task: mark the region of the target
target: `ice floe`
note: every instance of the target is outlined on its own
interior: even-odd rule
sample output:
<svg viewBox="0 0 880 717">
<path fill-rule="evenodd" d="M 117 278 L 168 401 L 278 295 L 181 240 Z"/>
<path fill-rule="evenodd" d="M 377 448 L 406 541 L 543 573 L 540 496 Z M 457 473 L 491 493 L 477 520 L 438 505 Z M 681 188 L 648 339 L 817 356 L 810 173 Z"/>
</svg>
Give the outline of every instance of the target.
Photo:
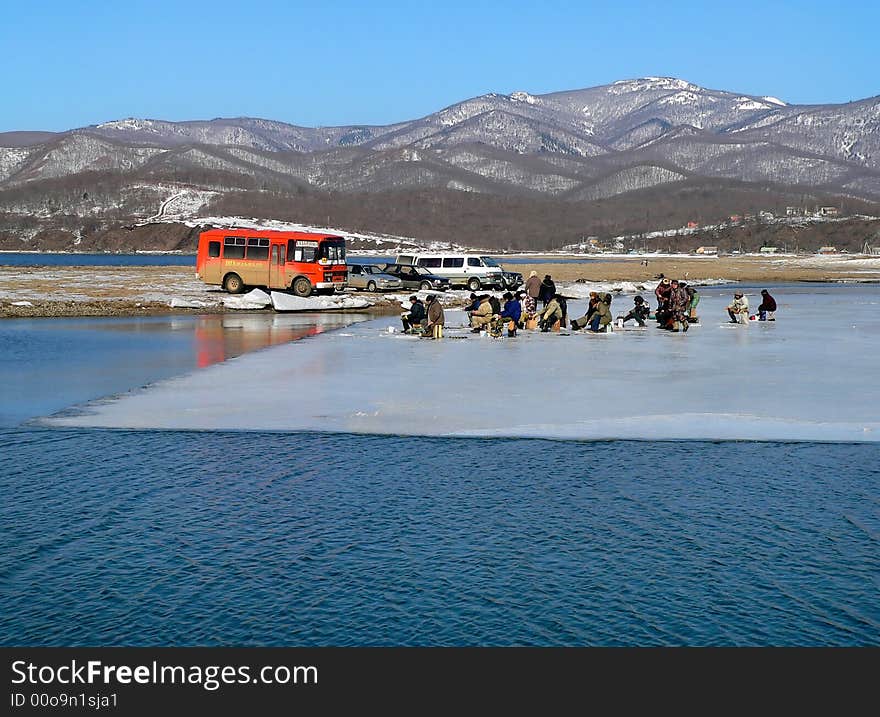
<svg viewBox="0 0 880 717">
<path fill-rule="evenodd" d="M 299 431 L 306 430 L 440 436 L 522 436 L 568 439 L 647 439 L 880 441 L 880 384 L 873 380 L 880 343 L 876 314 L 880 286 L 836 286 L 773 291 L 779 304 L 776 322 L 727 323 L 725 307 L 732 297 L 728 289 L 705 289 L 699 309 L 702 320 L 686 334 L 673 334 L 648 326 L 605 334 L 521 332 L 515 339 L 481 337 L 466 330 L 461 310 L 447 311 L 446 339 L 435 341 L 400 334 L 399 316 L 383 317 L 335 332 L 250 354 L 46 421 L 52 425 L 140 428 Z M 622 314 L 633 304 L 629 297 L 615 297 L 611 313 Z M 585 301 L 570 301 L 570 317 L 582 315 Z M 745 289 L 754 308 L 760 301 L 758 289 Z"/>
</svg>

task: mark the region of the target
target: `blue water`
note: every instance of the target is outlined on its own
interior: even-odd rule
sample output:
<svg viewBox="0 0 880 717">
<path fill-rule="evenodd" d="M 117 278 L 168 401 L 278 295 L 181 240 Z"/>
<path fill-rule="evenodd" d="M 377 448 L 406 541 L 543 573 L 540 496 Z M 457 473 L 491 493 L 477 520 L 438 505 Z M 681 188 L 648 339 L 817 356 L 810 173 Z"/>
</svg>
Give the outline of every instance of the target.
<svg viewBox="0 0 880 717">
<path fill-rule="evenodd" d="M 125 254 L 103 253 L 92 254 L 84 253 L 30 253 L 0 252 L 0 266 L 195 266 L 196 258 L 194 254 Z M 583 258 L 531 258 L 496 256 L 495 258 L 500 264 L 591 263 L 609 261 L 609 259 Z M 351 264 L 393 263 L 396 257 L 388 255 L 349 255 L 346 260 Z"/>
<path fill-rule="evenodd" d="M 0 266 L 195 266 L 196 258 L 194 254 L 139 254 L 87 253 L 28 253 L 0 252 Z"/>
<path fill-rule="evenodd" d="M 255 330 L 256 341 L 242 343 L 242 330 L 200 325 L 196 317 L 151 319 L 9 320 L 0 323 L 0 388 L 4 409 L 0 427 L 0 645 L 880 645 L 880 446 L 835 444 L 566 442 L 531 440 L 433 439 L 350 435 L 45 429 L 29 425 L 27 419 L 200 366 L 208 339 L 211 360 L 221 360 L 277 342 Z"/>
</svg>

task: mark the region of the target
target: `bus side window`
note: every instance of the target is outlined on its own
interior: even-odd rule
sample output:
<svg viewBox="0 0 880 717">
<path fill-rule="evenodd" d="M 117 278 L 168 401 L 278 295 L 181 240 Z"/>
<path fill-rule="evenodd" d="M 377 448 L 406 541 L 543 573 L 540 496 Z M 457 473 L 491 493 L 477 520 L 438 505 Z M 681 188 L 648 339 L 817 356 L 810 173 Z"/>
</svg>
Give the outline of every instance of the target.
<svg viewBox="0 0 880 717">
<path fill-rule="evenodd" d="M 287 257 L 288 261 L 296 261 L 295 254 L 295 240 L 288 240 L 287 245 Z"/>
<path fill-rule="evenodd" d="M 253 260 L 267 260 L 269 257 L 269 240 L 261 238 L 247 238 L 247 247 L 246 258 Z"/>
<path fill-rule="evenodd" d="M 219 241 L 210 241 L 208 247 L 208 257 L 220 257 L 220 247 L 221 245 Z"/>
<path fill-rule="evenodd" d="M 224 248 L 223 252 L 225 260 L 226 259 L 236 258 L 234 259 L 244 258 L 245 252 L 245 243 L 246 241 L 244 237 L 233 237 L 224 237 Z"/>
</svg>

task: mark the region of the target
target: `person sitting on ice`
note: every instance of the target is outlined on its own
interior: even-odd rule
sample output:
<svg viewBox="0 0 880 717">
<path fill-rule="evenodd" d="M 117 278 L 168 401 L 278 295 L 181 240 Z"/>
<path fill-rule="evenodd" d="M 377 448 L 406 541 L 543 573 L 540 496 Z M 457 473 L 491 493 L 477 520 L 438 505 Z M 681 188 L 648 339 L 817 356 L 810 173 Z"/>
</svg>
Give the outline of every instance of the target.
<svg viewBox="0 0 880 717">
<path fill-rule="evenodd" d="M 445 313 L 442 306 L 435 295 L 428 295 L 427 300 L 427 322 L 425 328 L 425 335 L 429 338 L 438 339 L 442 339 L 443 335 L 443 327 L 445 323 Z"/>
<path fill-rule="evenodd" d="M 622 320 L 624 326 L 629 320 L 634 319 L 640 327 L 646 326 L 646 321 L 649 317 L 650 313 L 650 307 L 641 295 L 634 296 L 634 305 Z"/>
<path fill-rule="evenodd" d="M 470 322 L 472 333 L 477 333 L 486 328 L 492 319 L 493 313 L 491 300 L 489 295 L 485 295 L 480 298 L 480 303 L 477 309 L 471 312 L 471 318 Z"/>
<path fill-rule="evenodd" d="M 471 293 L 469 299 L 469 303 L 465 306 L 465 311 L 468 317 L 468 320 L 470 323 L 471 315 L 479 307 L 480 301 L 480 297 L 475 293 Z"/>
<path fill-rule="evenodd" d="M 402 313 L 401 318 L 404 333 L 408 333 L 415 332 L 417 327 L 422 330 L 427 324 L 427 318 L 425 306 L 417 296 L 414 295 L 409 298 L 411 304 L 409 312 Z"/>
<path fill-rule="evenodd" d="M 731 323 L 748 323 L 749 317 L 749 306 L 748 299 L 744 296 L 742 291 L 736 291 L 732 302 L 727 308 Z"/>
<path fill-rule="evenodd" d="M 578 330 L 589 325 L 592 319 L 599 301 L 599 296 L 597 292 L 591 291 L 589 294 L 588 308 L 584 316 L 578 319 L 571 320 L 571 330 Z"/>
<path fill-rule="evenodd" d="M 775 312 L 777 309 L 777 304 L 774 298 L 769 294 L 768 290 L 764 289 L 761 291 L 762 299 L 762 304 L 758 307 L 759 321 L 775 321 Z"/>
<path fill-rule="evenodd" d="M 604 332 L 612 320 L 612 316 L 610 310 L 612 299 L 612 295 L 607 292 L 604 296 L 600 296 L 590 321 L 589 330 L 593 332 Z"/>
<path fill-rule="evenodd" d="M 542 332 L 549 332 L 558 320 L 561 327 L 561 322 L 563 315 L 562 309 L 555 292 L 548 300 L 546 307 L 542 311 L 539 318 L 539 327 Z"/>
<path fill-rule="evenodd" d="M 515 337 L 518 324 L 520 320 L 522 311 L 520 302 L 509 292 L 503 295 L 505 303 L 502 311 L 495 318 L 497 324 L 499 336 L 502 327 L 506 322 L 508 325 L 508 337 Z"/>
</svg>

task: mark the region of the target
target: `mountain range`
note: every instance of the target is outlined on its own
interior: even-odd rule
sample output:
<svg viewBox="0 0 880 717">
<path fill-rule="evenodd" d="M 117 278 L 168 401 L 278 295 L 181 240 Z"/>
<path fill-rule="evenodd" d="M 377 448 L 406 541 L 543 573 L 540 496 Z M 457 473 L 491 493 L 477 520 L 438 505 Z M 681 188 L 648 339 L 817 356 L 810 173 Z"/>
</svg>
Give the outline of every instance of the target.
<svg viewBox="0 0 880 717">
<path fill-rule="evenodd" d="M 555 212 L 569 217 L 556 244 L 571 243 L 574 235 L 665 228 L 658 223 L 695 219 L 709 223 L 733 212 L 755 210 L 784 211 L 785 205 L 835 204 L 852 213 L 867 213 L 880 206 L 880 97 L 833 105 L 792 105 L 778 99 L 703 88 L 680 79 L 650 77 L 586 89 L 537 95 L 521 92 L 485 95 L 461 102 L 422 118 L 386 126 L 302 127 L 269 120 L 245 118 L 179 122 L 128 118 L 59 133 L 31 132 L 0 133 L 0 246 L 31 241 L 47 230 L 70 232 L 73 242 L 120 224 L 217 214 L 229 210 L 309 221 L 326 211 L 361 229 L 411 233 L 435 240 L 451 222 L 436 215 L 451 211 L 465 232 L 484 236 L 488 245 L 516 247 L 515 226 L 469 215 L 515 211 L 525 217 Z"/>
</svg>

